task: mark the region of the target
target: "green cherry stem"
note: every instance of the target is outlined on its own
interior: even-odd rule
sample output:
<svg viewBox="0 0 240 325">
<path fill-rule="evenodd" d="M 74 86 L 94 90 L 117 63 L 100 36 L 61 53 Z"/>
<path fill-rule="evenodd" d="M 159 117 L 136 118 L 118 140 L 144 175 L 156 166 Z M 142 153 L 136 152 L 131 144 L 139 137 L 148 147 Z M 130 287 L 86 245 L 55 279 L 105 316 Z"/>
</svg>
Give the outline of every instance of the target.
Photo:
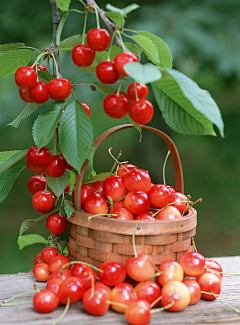
<svg viewBox="0 0 240 325">
<path fill-rule="evenodd" d="M 86 11 L 85 15 L 84 24 L 82 38 L 82 46 L 85 42 L 84 41 L 85 38 L 86 28 L 88 13 L 88 11 Z"/>
<path fill-rule="evenodd" d="M 107 300 L 106 303 L 109 304 L 118 306 L 122 307 L 127 308 L 127 305 L 121 303 L 113 302 Z"/>
<path fill-rule="evenodd" d="M 197 252 L 198 252 L 196 246 L 195 241 L 193 236 L 191 239 L 191 240 L 194 247 L 194 251 Z"/>
<path fill-rule="evenodd" d="M 91 296 L 90 294 L 89 301 L 91 301 L 93 299 L 94 295 L 94 278 L 92 274 L 91 275 L 91 280 L 92 284 L 91 289 Z"/>
<path fill-rule="evenodd" d="M 175 204 L 176 202 L 172 202 L 166 205 L 166 206 L 162 208 L 157 210 L 152 216 L 155 217 L 156 214 L 157 216 L 158 212 L 159 212 L 168 206 Z M 178 204 L 179 203 L 183 203 L 181 202 L 188 203 L 188 201 L 186 200 L 182 200 L 184 201 L 177 201 Z"/>
<path fill-rule="evenodd" d="M 16 298 L 27 294 L 36 293 L 36 291 L 31 291 L 27 292 L 21 293 L 10 298 L 1 302 L 4 304 L 5 304 L 12 300 Z"/>
<path fill-rule="evenodd" d="M 69 297 L 67 297 L 67 303 L 63 312 L 61 315 L 52 325 L 57 325 L 65 316 L 68 311 L 70 304 L 71 298 Z"/>
<path fill-rule="evenodd" d="M 93 218 L 100 216 L 107 216 L 111 218 L 112 216 L 117 217 L 117 214 L 97 214 L 95 215 L 89 216 L 88 219 L 91 220 Z"/>
<path fill-rule="evenodd" d="M 32 299 L 31 301 L 20 302 L 16 303 L 6 303 L 0 304 L 0 307 L 11 306 L 21 305 L 28 304 L 32 303 Z"/>
<path fill-rule="evenodd" d="M 219 302 L 228 307 L 232 309 L 238 313 L 240 314 L 240 310 L 224 302 L 220 299 L 219 300 L 218 295 L 214 294 L 211 290 L 210 293 L 212 293 L 212 294 Z"/>
<path fill-rule="evenodd" d="M 69 265 L 79 264 L 83 264 L 88 266 L 102 273 L 104 272 L 104 271 L 88 263 L 80 261 L 72 261 L 68 263 L 67 263 L 64 265 L 60 267 L 59 272 L 62 274 L 63 269 Z"/>
<path fill-rule="evenodd" d="M 124 76 L 123 76 L 117 91 L 116 95 L 118 96 L 122 88 L 122 85 L 124 80 Z"/>
<path fill-rule="evenodd" d="M 94 9 L 96 16 L 96 21 L 98 30 L 100 27 L 99 17 L 97 9 L 95 6 L 90 6 Z"/>
<path fill-rule="evenodd" d="M 138 225 L 140 221 L 139 218 L 135 226 L 132 237 L 132 239 L 134 254 L 135 258 L 137 258 L 138 257 L 135 244 L 135 235 Z"/>
<path fill-rule="evenodd" d="M 158 273 L 159 273 L 159 269 L 157 267 L 153 262 L 150 257 L 147 251 L 148 250 L 144 250 L 144 252 L 147 256 L 149 260 L 154 267 L 157 272 Z"/>
<path fill-rule="evenodd" d="M 171 152 L 170 151 L 169 149 L 168 151 L 164 161 L 163 168 L 163 181 L 164 185 L 166 185 L 166 181 L 165 174 L 166 164 L 169 156 Z"/>
<path fill-rule="evenodd" d="M 56 72 L 56 78 L 59 79 L 60 78 L 59 75 L 58 68 L 56 60 L 54 53 L 51 55 L 51 56 L 53 60 Z"/>
<path fill-rule="evenodd" d="M 122 46 L 123 52 L 126 52 L 124 44 L 121 33 L 118 29 L 117 31 L 116 31 L 120 39 Z"/>
<path fill-rule="evenodd" d="M 164 272 L 158 272 L 156 273 L 152 276 L 149 277 L 145 280 L 137 284 L 134 289 L 132 293 L 135 293 L 137 289 L 143 285 L 146 281 L 148 281 L 154 277 L 162 275 Z"/>
<path fill-rule="evenodd" d="M 118 161 L 118 160 L 120 157 L 122 153 L 122 152 L 121 150 L 119 154 L 116 159 L 115 157 L 114 157 L 112 153 L 112 150 L 115 148 L 111 147 L 108 149 L 108 152 L 115 162 L 115 164 L 119 165 L 123 164 Z M 128 172 L 130 171 L 125 167 L 122 165 L 123 168 Z M 112 173 L 112 170 L 111 171 Z"/>
<path fill-rule="evenodd" d="M 162 299 L 162 296 L 158 297 L 150 306 L 152 309 L 154 305 Z"/>
<path fill-rule="evenodd" d="M 116 30 L 115 30 L 112 36 L 109 48 L 108 52 L 107 61 L 110 61 L 110 55 L 113 42 L 114 38 L 115 40 L 115 36 L 117 32 Z"/>
<path fill-rule="evenodd" d="M 228 296 L 221 295 L 221 297 L 222 298 L 234 300 L 239 300 L 239 298 L 236 298 Z M 204 291 L 201 291 L 201 293 L 206 294 L 213 295 L 213 293 Z M 220 296 L 220 295 L 214 294 L 218 297 Z"/>
<path fill-rule="evenodd" d="M 118 163 L 120 156 L 121 158 L 122 152 L 122 151 L 121 149 L 111 169 L 110 173 L 113 174 L 114 169 L 119 165 L 119 161 Z M 111 155 L 111 152 L 108 153 Z"/>
<path fill-rule="evenodd" d="M 137 92 L 136 81 L 134 81 L 135 93 L 136 97 L 136 101 L 138 101 L 139 100 Z"/>
<path fill-rule="evenodd" d="M 175 303 L 173 300 L 170 300 L 170 303 L 164 307 L 157 309 L 151 310 L 150 312 L 151 314 L 159 312 L 167 309 L 173 306 Z"/>
<path fill-rule="evenodd" d="M 205 265 L 205 269 L 210 270 L 212 272 L 225 275 L 232 275 L 239 276 L 240 274 L 240 273 L 226 273 L 222 272 L 209 268 L 206 266 Z"/>
</svg>

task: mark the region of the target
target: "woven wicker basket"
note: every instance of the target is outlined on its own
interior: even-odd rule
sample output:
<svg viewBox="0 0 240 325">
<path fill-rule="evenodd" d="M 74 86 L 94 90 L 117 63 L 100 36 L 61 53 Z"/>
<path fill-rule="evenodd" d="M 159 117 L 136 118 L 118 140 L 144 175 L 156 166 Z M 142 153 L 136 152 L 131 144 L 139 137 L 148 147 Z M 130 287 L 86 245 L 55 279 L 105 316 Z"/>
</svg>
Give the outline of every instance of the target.
<svg viewBox="0 0 240 325">
<path fill-rule="evenodd" d="M 80 260 L 94 265 L 98 267 L 104 261 L 114 260 L 120 262 L 124 265 L 129 258 L 134 256 L 132 241 L 132 234 L 137 221 L 125 221 L 103 217 L 98 217 L 88 220 L 89 214 L 81 210 L 80 194 L 83 176 L 89 161 L 85 161 L 80 174 L 77 175 L 75 191 L 75 211 L 69 221 L 69 231 L 68 248 L 71 260 Z M 186 216 L 173 220 L 145 221 L 141 221 L 138 226 L 135 236 L 135 240 L 137 253 L 142 253 L 146 249 L 156 265 L 160 265 L 164 261 L 169 259 L 179 261 L 180 257 L 186 252 L 193 251 L 192 238 L 196 234 L 197 214 L 195 209 L 191 208 Z M 164 133 L 156 129 L 146 126 L 142 126 L 143 129 L 149 130 L 157 134 L 164 139 L 170 149 L 175 171 L 176 191 L 184 193 L 184 189 L 183 176 L 181 163 L 179 155 L 175 145 L 171 139 Z M 121 130 L 134 127 L 131 124 L 129 125 L 119 125 L 108 130 L 98 137 L 95 143 L 95 150 L 102 144 L 101 143 L 114 133 Z"/>
</svg>

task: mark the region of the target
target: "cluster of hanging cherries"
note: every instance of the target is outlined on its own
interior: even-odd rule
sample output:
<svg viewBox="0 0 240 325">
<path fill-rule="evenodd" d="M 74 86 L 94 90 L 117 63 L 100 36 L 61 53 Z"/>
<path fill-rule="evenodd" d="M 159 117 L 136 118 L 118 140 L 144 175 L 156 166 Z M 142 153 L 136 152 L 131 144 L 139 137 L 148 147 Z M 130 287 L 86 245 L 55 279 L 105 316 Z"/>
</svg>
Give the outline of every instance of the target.
<svg viewBox="0 0 240 325">
<path fill-rule="evenodd" d="M 48 84 L 46 82 L 38 80 L 37 70 L 48 72 L 45 66 L 36 62 L 31 65 L 18 68 L 15 74 L 15 81 L 19 89 L 19 94 L 23 101 L 28 103 L 35 102 L 39 104 L 46 103 L 50 97 L 57 101 L 65 100 L 70 94 L 72 89 L 72 85 L 68 79 L 59 77 L 56 66 L 57 78 L 50 80 Z M 133 121 L 140 124 L 146 124 L 152 119 L 154 110 L 152 104 L 146 99 L 148 95 L 148 85 L 133 82 L 129 86 L 126 93 L 121 90 L 121 84 L 118 90 L 107 96 L 104 100 L 103 106 L 106 114 L 112 118 L 120 119 L 125 116 L 128 112 Z M 95 51 L 104 51 L 109 47 L 111 40 L 110 34 L 106 29 L 96 28 L 88 31 L 86 38 L 88 44 L 80 44 L 74 47 L 72 51 L 72 58 L 74 63 L 80 67 L 86 67 L 91 65 L 95 58 Z M 117 82 L 121 76 L 129 76 L 124 69 L 125 64 L 133 62 L 138 62 L 138 58 L 134 53 L 128 52 L 124 52 L 117 55 L 113 61 L 109 60 L 100 62 L 96 68 L 96 74 L 99 80 L 105 84 L 113 84 Z"/>
</svg>

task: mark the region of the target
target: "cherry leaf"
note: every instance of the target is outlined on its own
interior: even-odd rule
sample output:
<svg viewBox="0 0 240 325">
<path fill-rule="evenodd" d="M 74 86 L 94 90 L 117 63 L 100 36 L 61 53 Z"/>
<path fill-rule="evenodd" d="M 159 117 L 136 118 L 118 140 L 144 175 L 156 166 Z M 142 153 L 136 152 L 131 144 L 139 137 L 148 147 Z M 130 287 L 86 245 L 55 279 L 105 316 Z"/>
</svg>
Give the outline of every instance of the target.
<svg viewBox="0 0 240 325">
<path fill-rule="evenodd" d="M 156 81 L 160 79 L 162 75 L 160 70 L 154 65 L 150 63 L 145 63 L 147 64 L 143 65 L 137 62 L 132 62 L 125 65 L 124 68 L 128 75 L 132 77 L 133 79 L 142 84 L 147 84 Z"/>
</svg>

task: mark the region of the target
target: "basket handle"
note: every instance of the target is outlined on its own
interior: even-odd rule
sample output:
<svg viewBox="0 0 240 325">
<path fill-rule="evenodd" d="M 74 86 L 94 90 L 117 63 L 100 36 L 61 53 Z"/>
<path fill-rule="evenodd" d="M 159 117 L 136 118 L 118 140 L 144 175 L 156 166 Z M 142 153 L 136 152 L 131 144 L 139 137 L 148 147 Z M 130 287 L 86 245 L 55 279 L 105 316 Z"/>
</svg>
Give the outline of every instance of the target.
<svg viewBox="0 0 240 325">
<path fill-rule="evenodd" d="M 174 167 L 175 175 L 175 187 L 177 192 L 184 193 L 184 184 L 183 177 L 182 166 L 179 154 L 177 149 L 172 139 L 167 135 L 161 131 L 157 129 L 148 126 L 142 125 L 141 128 L 151 131 L 159 135 L 165 141 L 168 146 L 171 153 L 172 158 Z M 86 160 L 85 161 L 81 169 L 81 172 L 77 174 L 75 186 L 75 207 L 77 211 L 81 211 L 80 193 L 81 195 L 81 187 L 85 171 L 89 162 L 90 161 Z M 122 125 L 119 125 L 111 128 L 106 131 L 99 136 L 94 142 L 95 148 L 95 152 L 98 148 L 108 137 L 117 132 L 124 129 L 132 128 L 135 127 L 131 124 L 126 124 Z"/>
</svg>

